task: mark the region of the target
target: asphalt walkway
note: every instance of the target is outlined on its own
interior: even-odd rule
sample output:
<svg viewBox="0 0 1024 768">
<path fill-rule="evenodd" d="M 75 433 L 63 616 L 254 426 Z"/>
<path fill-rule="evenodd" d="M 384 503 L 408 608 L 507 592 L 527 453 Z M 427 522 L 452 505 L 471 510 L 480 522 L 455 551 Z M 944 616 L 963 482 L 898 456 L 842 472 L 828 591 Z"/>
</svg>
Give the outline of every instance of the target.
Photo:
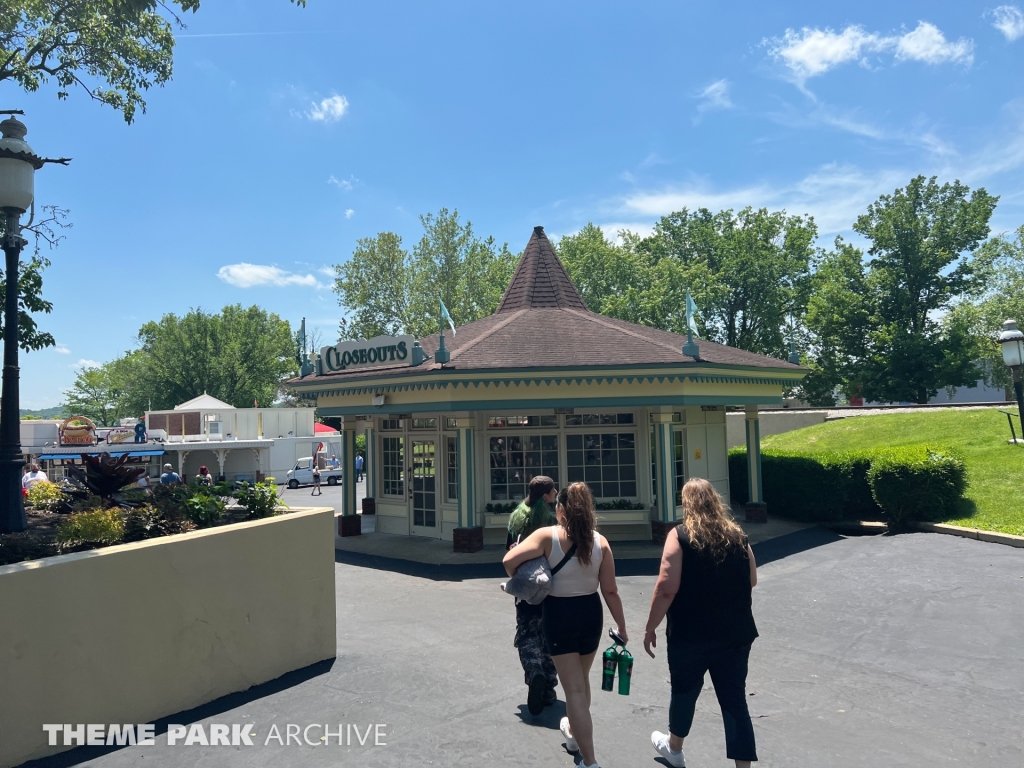
<svg viewBox="0 0 1024 768">
<path fill-rule="evenodd" d="M 934 534 L 845 538 L 814 527 L 756 545 L 760 568 L 754 610 L 761 636 L 752 651 L 748 692 L 762 766 L 793 768 L 885 766 L 988 766 L 1024 764 L 1020 718 L 1024 703 L 1024 550 Z M 562 746 L 556 725 L 565 708 L 561 702 L 536 719 L 525 712 L 525 689 L 512 641 L 514 622 L 511 600 L 497 588 L 501 579 L 480 571 L 494 564 L 451 566 L 406 562 L 405 571 L 343 563 L 337 564 L 338 659 L 176 717 L 172 722 L 255 723 L 256 747 L 167 746 L 163 736 L 151 747 L 130 747 L 99 756 L 86 747 L 37 765 L 192 767 L 197 766 L 572 766 L 573 759 Z M 637 659 L 630 697 L 599 691 L 599 670 L 593 672 L 597 755 L 604 768 L 660 765 L 648 741 L 651 730 L 666 728 L 669 693 L 665 657 L 649 660 L 638 643 L 654 578 L 648 574 L 619 578 Z M 275 723 L 283 736 L 288 724 L 312 724 L 384 724 L 386 746 L 289 745 L 263 744 Z M 705 689 L 686 749 L 690 767 L 726 766 L 722 725 L 712 691 Z M 323 732 L 311 730 L 315 744 Z"/>
</svg>

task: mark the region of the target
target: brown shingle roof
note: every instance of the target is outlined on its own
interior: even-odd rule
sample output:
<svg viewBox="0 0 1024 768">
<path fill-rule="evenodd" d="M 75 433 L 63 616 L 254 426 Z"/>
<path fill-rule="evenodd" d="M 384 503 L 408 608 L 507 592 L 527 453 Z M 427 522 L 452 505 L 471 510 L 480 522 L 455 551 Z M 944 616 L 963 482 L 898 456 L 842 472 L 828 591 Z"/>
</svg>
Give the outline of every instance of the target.
<svg viewBox="0 0 1024 768">
<path fill-rule="evenodd" d="M 700 359 L 682 355 L 685 336 L 593 313 L 587 309 L 541 227 L 536 227 L 498 310 L 492 315 L 457 328 L 457 335 L 446 334 L 445 339 L 451 358 L 443 370 L 455 372 L 525 369 L 713 364 L 752 368 L 798 371 L 806 369 L 781 360 L 699 339 Z M 421 373 L 440 370 L 441 366 L 431 361 L 420 365 L 345 371 L 304 379 L 305 383 Z M 426 354 L 434 354 L 440 342 L 437 333 L 419 340 Z"/>
<path fill-rule="evenodd" d="M 525 309 L 554 308 L 588 310 L 575 288 L 565 268 L 558 258 L 554 248 L 541 227 L 536 226 L 496 313 L 500 314 Z"/>
</svg>

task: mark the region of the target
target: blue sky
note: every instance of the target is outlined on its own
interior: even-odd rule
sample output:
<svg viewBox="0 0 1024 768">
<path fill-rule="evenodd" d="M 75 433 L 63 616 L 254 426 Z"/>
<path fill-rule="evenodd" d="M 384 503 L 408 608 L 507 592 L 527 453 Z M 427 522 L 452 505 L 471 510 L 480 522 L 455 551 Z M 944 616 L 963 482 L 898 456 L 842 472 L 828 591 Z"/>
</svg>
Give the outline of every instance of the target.
<svg viewBox="0 0 1024 768">
<path fill-rule="evenodd" d="M 573 232 L 588 222 L 647 232 L 659 216 L 681 208 L 763 206 L 816 216 L 825 245 L 875 199 L 921 173 L 984 187 L 1002 198 L 993 223 L 996 231 L 1015 229 L 1024 219 L 1024 4 L 907 2 L 722 4 L 685 2 L 353 3 L 313 0 L 302 10 L 283 0 L 208 0 L 178 40 L 173 82 L 148 94 L 148 111 L 128 127 L 118 114 L 77 92 L 59 103 L 52 87 L 27 97 L 10 84 L 0 85 L 1 106 L 24 107 L 31 145 L 43 155 L 74 157 L 70 167 L 48 166 L 36 176 L 37 202 L 66 206 L 73 224 L 45 276 L 45 294 L 56 306 L 41 322 L 60 342 L 57 348 L 22 356 L 22 407 L 58 404 L 80 365 L 106 361 L 130 348 L 142 322 L 197 307 L 215 311 L 228 303 L 258 304 L 296 323 L 304 316 L 331 338 L 341 313 L 330 287 L 330 266 L 348 259 L 357 238 L 396 230 L 410 249 L 420 235 L 419 214 L 454 207 L 479 231 L 521 250 L 535 224 L 556 236 Z"/>
</svg>

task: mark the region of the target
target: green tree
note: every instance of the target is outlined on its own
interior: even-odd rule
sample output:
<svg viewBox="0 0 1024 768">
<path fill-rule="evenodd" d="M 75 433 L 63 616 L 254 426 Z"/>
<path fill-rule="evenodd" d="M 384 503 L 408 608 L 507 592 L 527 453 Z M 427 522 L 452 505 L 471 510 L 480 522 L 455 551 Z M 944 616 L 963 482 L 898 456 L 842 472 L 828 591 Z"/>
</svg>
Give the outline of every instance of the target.
<svg viewBox="0 0 1024 768">
<path fill-rule="evenodd" d="M 977 351 L 975 342 L 960 326 L 943 324 L 941 318 L 960 299 L 972 296 L 980 289 L 979 262 L 970 256 L 988 236 L 990 219 L 998 200 L 981 187 L 973 192 L 958 181 L 939 185 L 935 179 L 917 176 L 904 188 L 880 197 L 855 223 L 854 230 L 870 241 L 866 284 L 871 313 L 866 352 L 858 363 L 863 381 L 863 395 L 870 400 L 927 402 L 941 388 L 973 384 L 979 374 L 973 361 Z M 847 353 L 856 360 L 856 352 Z"/>
<path fill-rule="evenodd" d="M 335 266 L 336 277 L 334 287 L 340 304 L 348 314 L 339 325 L 339 339 L 356 339 L 405 333 L 420 336 L 436 333 L 439 326 L 438 298 L 442 298 L 454 320 L 460 325 L 493 314 L 509 282 L 517 260 L 504 243 L 499 249 L 492 237 L 482 240 L 475 235 L 470 222 L 460 223 L 457 211 L 442 209 L 436 216 L 429 214 L 420 217 L 425 232 L 411 254 L 403 248 L 401 236 L 385 231 L 372 238 L 359 239 L 350 260 Z"/>
<path fill-rule="evenodd" d="M 334 286 L 340 305 L 349 311 L 349 316 L 340 322 L 339 339 L 366 339 L 381 335 L 398 335 L 403 332 L 407 313 L 409 276 L 409 253 L 402 248 L 402 237 L 390 232 L 381 232 L 376 237 L 358 239 L 356 248 L 348 261 L 334 267 L 336 275 Z"/>
<path fill-rule="evenodd" d="M 142 93 L 153 85 L 162 85 L 171 79 L 174 41 L 173 27 L 185 27 L 174 8 L 195 12 L 200 6 L 199 0 L 40 0 L 0 0 L 0 83 L 11 80 L 27 92 L 35 92 L 52 78 L 56 81 L 58 99 L 67 98 L 73 86 L 79 86 L 92 98 L 121 112 L 128 124 L 133 121 L 136 109 L 146 110 Z M 306 0 L 291 0 L 303 6 Z"/>
<path fill-rule="evenodd" d="M 139 415 L 128 410 L 128 383 L 120 374 L 123 368 L 114 361 L 101 366 L 85 368 L 79 371 L 72 388 L 66 391 L 64 406 L 68 412 L 89 417 L 99 426 L 116 426 L 121 418 L 132 415 Z"/>
<path fill-rule="evenodd" d="M 984 291 L 973 299 L 959 301 L 943 319 L 944 332 L 965 335 L 974 340 L 974 358 L 982 361 L 981 376 L 992 387 L 1007 387 L 1012 383 L 1009 370 L 1003 362 L 1002 352 L 997 340 L 1003 320 L 1014 319 L 1024 326 L 1024 226 L 1020 226 L 1013 237 L 1002 235 L 992 238 L 978 248 L 976 258 L 979 276 L 983 278 Z"/>
<path fill-rule="evenodd" d="M 151 402 L 154 409 L 167 409 L 206 392 L 236 407 L 251 407 L 255 400 L 266 407 L 275 401 L 281 381 L 297 371 L 292 334 L 288 322 L 256 306 L 229 305 L 216 315 L 195 308 L 182 317 L 168 313 L 160 321 L 146 323 L 139 332 L 140 350 L 121 359 L 132 380 L 132 394 L 128 402 L 135 410 Z"/>
<path fill-rule="evenodd" d="M 647 313 L 655 325 L 678 332 L 685 331 L 685 291 L 689 290 L 702 313 L 698 323 L 703 338 L 755 352 L 784 358 L 788 351 L 788 338 L 794 331 L 793 322 L 802 316 L 809 296 L 812 257 L 818 230 L 812 218 L 747 207 L 737 214 L 728 209 L 715 214 L 704 208 L 691 212 L 686 209 L 663 217 L 656 225 L 654 234 L 635 245 L 638 250 L 649 254 L 653 277 L 647 290 Z"/>
<path fill-rule="evenodd" d="M 647 253 L 636 250 L 639 237 L 627 231 L 620 232 L 621 245 L 608 239 L 601 228 L 589 222 L 578 233 L 560 238 L 557 247 L 559 256 L 582 299 L 590 310 L 634 322 L 643 322 L 643 297 L 656 277 L 652 270 L 652 260 Z"/>
<path fill-rule="evenodd" d="M 804 361 L 812 369 L 801 384 L 801 396 L 813 406 L 836 405 L 836 394 L 840 392 L 848 397 L 860 394 L 863 387 L 859 365 L 865 357 L 871 316 L 862 251 L 839 238 L 835 242 L 835 250 L 819 255 L 811 284 L 811 291 L 804 319 L 808 337 L 801 346 L 809 350 Z"/>
<path fill-rule="evenodd" d="M 413 336 L 424 336 L 437 332 L 440 323 L 438 299 L 443 300 L 453 319 L 461 325 L 494 313 L 509 282 L 517 260 L 504 243 L 499 250 L 492 236 L 481 241 L 473 231 L 471 222 L 460 223 L 457 210 L 449 211 L 443 207 L 437 215 L 427 214 L 419 217 L 425 232 L 415 247 L 410 262 L 407 307 L 403 325 Z"/>
<path fill-rule="evenodd" d="M 58 230 L 72 226 L 66 222 L 68 210 L 46 205 L 44 218 L 37 222 L 22 226 L 22 236 L 31 235 L 35 240 L 34 252 L 28 260 L 19 262 L 18 286 L 19 292 L 19 347 L 26 352 L 56 345 L 51 333 L 40 330 L 33 314 L 41 313 L 48 314 L 52 311 L 52 303 L 42 297 L 43 272 L 51 263 L 41 252 L 40 245 L 45 241 L 51 248 L 57 246 L 63 238 Z M 5 299 L 7 285 L 2 262 L 0 265 L 0 307 Z M 6 234 L 6 218 L 0 215 L 0 239 Z M 0 336 L 3 331 L 3 317 L 0 311 Z"/>
</svg>

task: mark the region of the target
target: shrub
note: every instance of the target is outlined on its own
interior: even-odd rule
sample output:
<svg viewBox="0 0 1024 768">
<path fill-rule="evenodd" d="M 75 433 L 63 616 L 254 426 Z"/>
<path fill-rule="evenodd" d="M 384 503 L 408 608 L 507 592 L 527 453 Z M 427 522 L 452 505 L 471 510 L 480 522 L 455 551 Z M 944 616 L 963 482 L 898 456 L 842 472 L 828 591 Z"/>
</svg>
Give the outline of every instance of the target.
<svg viewBox="0 0 1024 768">
<path fill-rule="evenodd" d="M 243 482 L 234 493 L 234 497 L 242 507 L 246 509 L 251 517 L 264 518 L 277 515 L 279 508 L 287 508 L 286 504 L 279 498 L 275 478 L 269 478 L 265 481 L 251 485 Z"/>
<path fill-rule="evenodd" d="M 74 513 L 57 525 L 57 542 L 63 546 L 74 546 L 84 544 L 113 544 L 122 540 L 125 532 L 124 523 L 117 508 L 90 512 Z"/>
<path fill-rule="evenodd" d="M 28 504 L 37 509 L 49 512 L 57 511 L 67 500 L 67 496 L 58 485 L 48 482 L 38 482 L 29 489 L 27 497 Z"/>
<path fill-rule="evenodd" d="M 219 497 L 208 492 L 206 488 L 191 487 L 186 490 L 187 496 L 184 501 L 182 510 L 186 518 L 198 527 L 203 528 L 212 526 L 219 522 L 224 511 L 225 504 Z M 181 486 L 184 491 L 186 486 Z"/>
<path fill-rule="evenodd" d="M 874 498 L 885 514 L 891 528 L 897 530 L 906 528 L 913 521 L 942 519 L 955 511 L 967 487 L 966 468 L 962 457 L 950 450 L 938 451 L 917 447 L 885 450 L 873 460 L 867 478 Z"/>
<path fill-rule="evenodd" d="M 123 515 L 125 532 L 123 541 L 128 542 L 139 541 L 145 539 L 188 532 L 197 528 L 193 522 L 180 516 L 170 517 L 163 515 L 159 509 L 151 504 L 127 510 Z"/>
</svg>

